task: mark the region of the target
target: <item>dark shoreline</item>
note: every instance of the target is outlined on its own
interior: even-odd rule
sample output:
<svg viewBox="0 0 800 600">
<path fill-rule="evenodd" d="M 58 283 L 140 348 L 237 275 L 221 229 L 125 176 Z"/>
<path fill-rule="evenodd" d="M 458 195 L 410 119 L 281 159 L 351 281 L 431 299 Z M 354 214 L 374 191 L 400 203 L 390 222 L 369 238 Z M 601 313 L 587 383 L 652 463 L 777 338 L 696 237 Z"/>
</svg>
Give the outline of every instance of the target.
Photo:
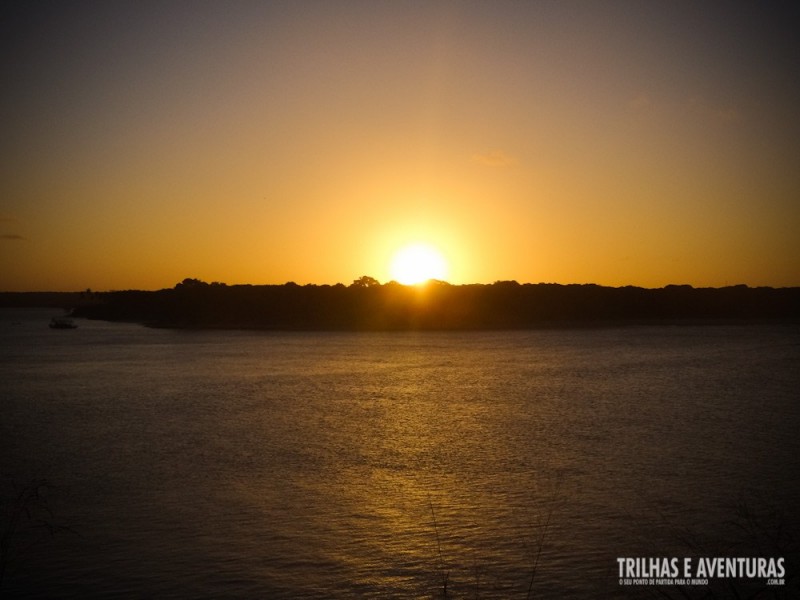
<svg viewBox="0 0 800 600">
<path fill-rule="evenodd" d="M 800 317 L 792 318 L 712 319 L 675 319 L 623 320 L 545 321 L 527 326 L 439 328 L 435 327 L 415 328 L 295 328 L 234 326 L 203 324 L 189 326 L 163 323 L 121 320 L 109 321 L 136 323 L 148 328 L 194 331 L 251 331 L 309 333 L 380 332 L 408 332 L 419 331 L 442 332 L 480 332 L 574 330 L 614 329 L 644 327 L 685 328 L 692 327 L 739 327 L 762 326 L 793 326 L 800 327 Z M 77 315 L 78 318 L 87 318 L 91 320 L 103 320 Z"/>
<path fill-rule="evenodd" d="M 303 331 L 495 330 L 598 327 L 638 325 L 708 325 L 800 321 L 800 288 L 751 288 L 743 285 L 721 288 L 694 288 L 690 286 L 668 286 L 656 289 L 632 287 L 617 288 L 594 285 L 520 284 L 511 280 L 492 284 L 453 285 L 435 281 L 419 288 L 392 283 L 382 285 L 369 278 L 362 278 L 349 285 L 227 285 L 187 279 L 172 288 L 155 291 L 129 291 L 66 293 L 0 293 L 0 307 L 42 306 L 68 308 L 76 318 L 136 322 L 155 327 L 191 329 L 230 329 Z"/>
</svg>

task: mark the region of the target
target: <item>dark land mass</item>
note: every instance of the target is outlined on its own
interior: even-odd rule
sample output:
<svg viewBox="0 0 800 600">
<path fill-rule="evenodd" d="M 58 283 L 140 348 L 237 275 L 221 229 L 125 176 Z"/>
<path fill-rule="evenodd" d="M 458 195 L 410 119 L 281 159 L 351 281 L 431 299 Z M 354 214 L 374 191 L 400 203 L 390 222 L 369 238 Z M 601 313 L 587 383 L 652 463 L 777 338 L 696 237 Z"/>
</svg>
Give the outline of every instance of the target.
<svg viewBox="0 0 800 600">
<path fill-rule="evenodd" d="M 93 301 L 94 293 L 90 291 L 85 292 L 0 292 L 0 307 L 5 308 L 29 308 L 33 307 L 50 308 L 60 308 L 66 310 L 71 310 L 83 304 Z"/>
<path fill-rule="evenodd" d="M 73 316 L 114 321 L 132 321 L 158 327 L 283 330 L 440 330 L 511 329 L 651 323 L 800 320 L 800 287 L 780 288 L 737 286 L 718 288 L 694 288 L 683 284 L 650 289 L 629 286 L 617 288 L 594 285 L 522 284 L 510 280 L 487 284 L 454 285 L 434 280 L 423 286 L 406 286 L 393 282 L 382 285 L 372 278 L 363 277 L 348 285 L 229 285 L 187 279 L 172 288 L 155 291 L 121 291 L 66 294 L 0 294 L 0 306 L 57 306 L 73 308 Z"/>
</svg>

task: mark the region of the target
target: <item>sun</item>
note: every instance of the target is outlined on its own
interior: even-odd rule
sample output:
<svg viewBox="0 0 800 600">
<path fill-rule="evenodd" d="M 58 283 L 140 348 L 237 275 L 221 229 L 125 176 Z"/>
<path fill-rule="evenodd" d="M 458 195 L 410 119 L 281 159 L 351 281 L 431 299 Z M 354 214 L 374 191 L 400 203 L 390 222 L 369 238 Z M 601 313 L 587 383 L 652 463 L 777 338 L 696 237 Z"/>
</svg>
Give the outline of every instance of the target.
<svg viewBox="0 0 800 600">
<path fill-rule="evenodd" d="M 445 280 L 448 273 L 448 264 L 443 254 L 434 246 L 424 243 L 411 243 L 399 249 L 393 256 L 390 267 L 390 274 L 393 279 L 401 284 L 412 285 L 423 283 L 431 279 Z"/>
</svg>

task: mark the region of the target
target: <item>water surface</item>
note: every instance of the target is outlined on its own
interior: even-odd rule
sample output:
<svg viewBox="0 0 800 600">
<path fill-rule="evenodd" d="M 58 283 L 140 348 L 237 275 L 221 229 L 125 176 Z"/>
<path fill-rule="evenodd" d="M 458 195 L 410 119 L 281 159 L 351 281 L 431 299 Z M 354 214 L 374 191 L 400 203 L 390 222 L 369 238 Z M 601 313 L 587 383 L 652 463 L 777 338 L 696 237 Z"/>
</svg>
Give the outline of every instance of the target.
<svg viewBox="0 0 800 600">
<path fill-rule="evenodd" d="M 800 337 L 797 325 L 635 327 L 511 332 L 335 333 L 194 332 L 150 329 L 132 324 L 79 321 L 76 331 L 49 331 L 50 312 L 7 310 L 0 316 L 1 467 L 5 498 L 36 477 L 48 480 L 49 521 L 70 528 L 38 541 L 26 530 L 16 537 L 2 590 L 10 597 L 425 598 L 442 594 L 444 576 L 452 597 L 526 598 L 532 575 L 534 597 L 646 595 L 652 591 L 619 587 L 616 556 L 686 556 L 699 549 L 711 555 L 729 551 L 736 531 L 728 526 L 743 503 L 767 515 L 773 508 L 786 527 L 797 531 L 800 411 L 798 406 Z M 747 556 L 756 551 L 752 545 L 736 547 Z"/>
</svg>

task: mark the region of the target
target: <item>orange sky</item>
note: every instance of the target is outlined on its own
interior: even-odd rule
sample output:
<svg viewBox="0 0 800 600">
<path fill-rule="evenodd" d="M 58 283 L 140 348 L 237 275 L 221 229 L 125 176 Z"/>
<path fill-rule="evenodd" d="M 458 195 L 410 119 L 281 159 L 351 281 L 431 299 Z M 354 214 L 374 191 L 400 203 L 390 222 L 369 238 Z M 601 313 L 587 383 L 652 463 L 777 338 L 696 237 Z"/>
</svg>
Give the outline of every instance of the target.
<svg viewBox="0 0 800 600">
<path fill-rule="evenodd" d="M 158 289 L 190 277 L 229 283 L 348 283 L 365 274 L 387 282 L 392 253 L 409 241 L 429 242 L 446 254 L 452 283 L 485 283 L 497 280 L 644 286 L 800 285 L 800 54 L 797 8 L 765 8 L 759 3 L 626 2 L 604 3 L 540 2 L 197 2 L 4 3 L 0 26 L 0 290 Z"/>
</svg>

